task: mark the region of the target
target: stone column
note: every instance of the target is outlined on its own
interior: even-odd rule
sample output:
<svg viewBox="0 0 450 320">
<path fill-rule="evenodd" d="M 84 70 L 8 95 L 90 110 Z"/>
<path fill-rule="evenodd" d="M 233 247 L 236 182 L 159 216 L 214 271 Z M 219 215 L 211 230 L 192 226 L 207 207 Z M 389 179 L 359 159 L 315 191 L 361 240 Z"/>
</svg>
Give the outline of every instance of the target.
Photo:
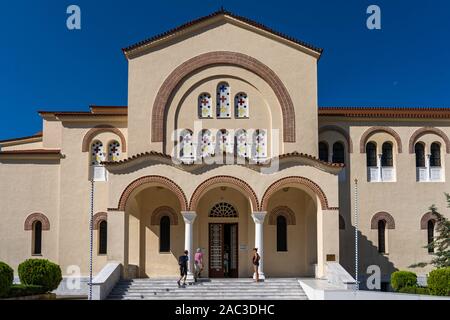
<svg viewBox="0 0 450 320">
<path fill-rule="evenodd" d="M 107 255 L 108 261 L 113 261 L 121 263 L 123 267 L 122 278 L 128 278 L 128 251 L 129 247 L 128 242 L 128 214 L 123 211 L 108 211 L 107 230 L 107 243 L 108 241 Z"/>
<path fill-rule="evenodd" d="M 378 160 L 377 158 L 378 168 L 378 181 L 382 181 L 383 177 L 382 176 L 382 154 L 378 154 Z"/>
<path fill-rule="evenodd" d="M 431 167 L 430 162 L 431 154 L 427 154 L 425 159 L 426 173 L 427 171 L 426 181 L 431 181 Z"/>
<path fill-rule="evenodd" d="M 187 281 L 189 282 L 193 282 L 194 280 L 193 271 L 192 273 L 193 267 L 193 261 L 194 257 L 193 252 L 194 248 L 193 247 L 193 226 L 195 219 L 197 215 L 196 212 L 192 211 L 182 211 L 181 213 L 183 217 L 185 224 L 185 250 L 188 250 L 189 254 L 188 255 L 189 259 L 188 266 L 188 270 Z"/>
<path fill-rule="evenodd" d="M 259 279 L 265 279 L 264 271 L 263 267 L 264 257 L 263 259 L 264 253 L 264 249 L 263 245 L 264 233 L 263 231 L 264 227 L 264 221 L 267 214 L 267 212 L 253 212 L 252 215 L 255 225 L 255 246 L 258 250 L 258 252 L 260 256 L 260 263 L 258 271 L 259 271 Z M 255 274 L 254 273 L 253 278 L 255 278 Z"/>
</svg>

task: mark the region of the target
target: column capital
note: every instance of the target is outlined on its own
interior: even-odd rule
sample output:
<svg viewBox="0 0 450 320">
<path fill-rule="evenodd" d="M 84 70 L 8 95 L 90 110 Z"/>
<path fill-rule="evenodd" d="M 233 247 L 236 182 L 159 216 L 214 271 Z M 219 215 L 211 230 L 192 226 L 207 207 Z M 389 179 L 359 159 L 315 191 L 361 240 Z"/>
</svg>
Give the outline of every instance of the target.
<svg viewBox="0 0 450 320">
<path fill-rule="evenodd" d="M 255 224 L 263 224 L 266 216 L 267 215 L 267 211 L 256 211 L 252 213 L 252 217 L 253 219 Z"/>
<path fill-rule="evenodd" d="M 190 224 L 194 223 L 194 221 L 197 215 L 195 211 L 181 211 L 181 213 L 183 217 L 184 221 L 186 224 Z"/>
</svg>

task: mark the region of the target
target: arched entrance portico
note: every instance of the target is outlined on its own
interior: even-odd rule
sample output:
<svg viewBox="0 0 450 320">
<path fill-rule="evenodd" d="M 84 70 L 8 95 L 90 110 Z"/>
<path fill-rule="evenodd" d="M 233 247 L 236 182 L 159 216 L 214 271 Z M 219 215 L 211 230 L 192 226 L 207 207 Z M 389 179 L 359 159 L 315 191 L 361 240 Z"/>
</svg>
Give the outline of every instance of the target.
<svg viewBox="0 0 450 320">
<path fill-rule="evenodd" d="M 112 260 L 124 261 L 129 277 L 138 276 L 175 276 L 179 273 L 177 259 L 185 249 L 189 250 L 190 262 L 188 277 L 192 279 L 194 254 L 198 247 L 204 251 L 204 276 L 215 277 L 252 277 L 253 267 L 251 262 L 252 250 L 256 246 L 261 256 L 260 273 L 262 279 L 267 275 L 271 277 L 310 276 L 322 277 L 325 273 L 326 261 L 338 261 L 338 212 L 337 207 L 330 206 L 329 199 L 321 187 L 309 178 L 298 176 L 287 176 L 269 180 L 267 176 L 261 176 L 261 180 L 251 179 L 247 182 L 233 176 L 219 175 L 202 180 L 197 178 L 197 184 L 190 185 L 191 195 L 187 198 L 182 188 L 173 181 L 166 178 L 162 179 L 156 176 L 147 176 L 131 182 L 121 195 L 118 207 L 125 211 L 111 209 L 112 223 L 108 223 L 111 229 L 110 236 L 120 240 L 111 246 L 121 246 L 123 238 L 123 253 L 113 249 L 107 256 Z M 220 204 L 229 205 L 237 214 L 230 217 L 210 214 L 213 208 Z M 160 245 L 162 239 L 170 239 L 170 250 L 162 252 L 159 248 L 167 248 L 168 244 Z M 128 265 L 136 266 L 139 271 L 134 273 L 129 271 Z M 159 220 L 166 217 L 163 229 Z M 279 245 L 280 241 L 285 236 L 284 245 Z M 179 184 L 188 190 L 184 181 Z M 167 230 L 165 236 L 161 235 L 162 230 Z M 120 230 L 118 225 L 122 225 L 124 229 Z M 332 204 L 336 203 L 332 197 Z"/>
</svg>

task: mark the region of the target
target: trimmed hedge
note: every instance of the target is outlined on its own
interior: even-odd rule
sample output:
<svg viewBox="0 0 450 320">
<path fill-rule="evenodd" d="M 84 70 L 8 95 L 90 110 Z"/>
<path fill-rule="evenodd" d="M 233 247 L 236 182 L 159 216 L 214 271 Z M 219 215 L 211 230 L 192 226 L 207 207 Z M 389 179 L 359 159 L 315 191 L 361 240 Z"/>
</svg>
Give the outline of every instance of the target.
<svg viewBox="0 0 450 320">
<path fill-rule="evenodd" d="M 434 295 L 443 296 L 450 296 L 450 266 L 445 268 L 441 268 L 431 271 L 428 277 L 427 282 L 430 293 Z"/>
<path fill-rule="evenodd" d="M 426 295 L 430 295 L 429 289 L 426 287 L 408 286 L 406 287 L 404 287 L 398 290 L 399 293 L 417 294 Z"/>
<path fill-rule="evenodd" d="M 10 288 L 9 292 L 8 297 L 11 298 L 36 295 L 43 294 L 47 292 L 42 286 L 31 285 L 15 284 Z"/>
<path fill-rule="evenodd" d="M 391 284 L 392 288 L 396 291 L 400 291 L 402 288 L 409 287 L 417 287 L 417 276 L 415 273 L 407 271 L 397 271 L 391 274 Z"/>
<path fill-rule="evenodd" d="M 13 269 L 3 262 L 0 262 L 0 297 L 5 297 L 8 293 L 12 285 L 13 285 L 14 273 Z"/>
<path fill-rule="evenodd" d="M 22 284 L 29 285 L 42 286 L 44 293 L 52 291 L 56 289 L 62 280 L 62 273 L 60 267 L 56 264 L 44 259 L 28 259 L 20 264 L 18 268 L 19 277 Z"/>
</svg>

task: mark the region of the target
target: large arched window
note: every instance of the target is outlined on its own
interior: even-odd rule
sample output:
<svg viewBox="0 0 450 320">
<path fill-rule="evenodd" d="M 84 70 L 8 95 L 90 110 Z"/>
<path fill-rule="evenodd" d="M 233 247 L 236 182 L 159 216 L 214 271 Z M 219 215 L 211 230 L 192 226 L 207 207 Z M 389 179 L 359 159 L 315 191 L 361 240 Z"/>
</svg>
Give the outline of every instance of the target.
<svg viewBox="0 0 450 320">
<path fill-rule="evenodd" d="M 382 150 L 381 165 L 384 167 L 393 167 L 393 150 L 392 143 L 388 142 L 384 142 L 382 146 Z"/>
<path fill-rule="evenodd" d="M 249 103 L 247 94 L 243 92 L 241 92 L 235 95 L 235 117 L 238 118 L 248 118 L 249 116 Z"/>
<path fill-rule="evenodd" d="M 378 223 L 378 252 L 381 253 L 386 253 L 386 221 L 384 220 L 379 220 Z"/>
<path fill-rule="evenodd" d="M 244 157 L 244 158 L 248 157 L 248 151 L 247 134 L 246 130 L 242 129 L 241 129 L 236 132 L 235 137 L 235 149 L 236 147 L 235 153 L 237 156 Z"/>
<path fill-rule="evenodd" d="M 418 143 L 415 144 L 415 150 L 416 166 L 417 168 L 424 167 L 426 166 L 425 161 L 425 148 L 423 143 L 418 142 Z"/>
<path fill-rule="evenodd" d="M 435 142 L 431 144 L 430 152 L 431 150 L 430 162 L 430 166 L 433 167 L 439 167 L 441 166 L 441 162 L 440 145 L 437 143 Z"/>
<path fill-rule="evenodd" d="M 267 156 L 267 135 L 266 131 L 261 129 L 257 129 L 254 133 L 253 146 L 253 151 L 254 159 L 258 160 L 259 159 L 265 159 Z"/>
<path fill-rule="evenodd" d="M 427 223 L 427 238 L 428 252 L 430 253 L 434 253 L 434 248 L 432 245 L 432 244 L 434 240 L 434 232 L 435 224 L 433 219 L 429 219 Z"/>
<path fill-rule="evenodd" d="M 329 160 L 328 148 L 328 144 L 325 142 L 319 142 L 319 159 L 323 161 L 328 162 Z"/>
<path fill-rule="evenodd" d="M 159 241 L 160 239 L 160 246 L 159 251 L 162 252 L 170 252 L 170 218 L 167 216 L 162 216 L 160 222 L 160 236 Z"/>
<path fill-rule="evenodd" d="M 101 141 L 95 140 L 91 145 L 91 160 L 90 164 L 91 170 L 91 178 L 95 181 L 105 181 L 106 179 L 106 171 L 102 163 L 105 159 L 105 153 L 103 144 Z"/>
<path fill-rule="evenodd" d="M 277 251 L 279 252 L 283 252 L 287 251 L 287 223 L 286 218 L 282 215 L 278 215 L 276 220 L 277 228 Z"/>
<path fill-rule="evenodd" d="M 120 156 L 120 143 L 116 141 L 113 141 L 109 143 L 108 150 L 108 161 L 118 161 Z"/>
<path fill-rule="evenodd" d="M 199 118 L 212 118 L 212 102 L 211 95 L 208 93 L 203 93 L 199 95 L 198 100 L 198 114 Z"/>
<path fill-rule="evenodd" d="M 366 146 L 366 159 L 367 167 L 376 167 L 377 165 L 377 157 L 376 144 L 373 142 L 369 142 Z"/>
<path fill-rule="evenodd" d="M 180 135 L 179 140 L 179 154 L 181 159 L 184 160 L 192 160 L 194 157 L 194 148 L 192 138 L 192 131 L 188 130 L 183 130 Z"/>
<path fill-rule="evenodd" d="M 98 237 L 99 241 L 98 252 L 100 254 L 107 254 L 107 222 L 108 221 L 104 220 L 100 222 L 98 226 Z"/>
<path fill-rule="evenodd" d="M 344 145 L 340 142 L 335 142 L 333 145 L 333 153 L 332 162 L 335 163 L 344 163 L 345 161 L 345 156 Z"/>
<path fill-rule="evenodd" d="M 212 155 L 214 152 L 214 145 L 212 139 L 212 135 L 210 130 L 205 129 L 201 131 L 200 136 L 200 141 L 199 146 L 200 146 L 199 150 L 201 158 L 202 157 L 206 157 Z"/>
<path fill-rule="evenodd" d="M 217 117 L 220 118 L 230 118 L 231 116 L 230 88 L 228 83 L 225 82 L 221 82 L 217 87 Z"/>
<path fill-rule="evenodd" d="M 33 248 L 32 252 L 34 255 L 38 255 L 42 254 L 42 222 L 38 220 L 33 223 Z"/>
</svg>

